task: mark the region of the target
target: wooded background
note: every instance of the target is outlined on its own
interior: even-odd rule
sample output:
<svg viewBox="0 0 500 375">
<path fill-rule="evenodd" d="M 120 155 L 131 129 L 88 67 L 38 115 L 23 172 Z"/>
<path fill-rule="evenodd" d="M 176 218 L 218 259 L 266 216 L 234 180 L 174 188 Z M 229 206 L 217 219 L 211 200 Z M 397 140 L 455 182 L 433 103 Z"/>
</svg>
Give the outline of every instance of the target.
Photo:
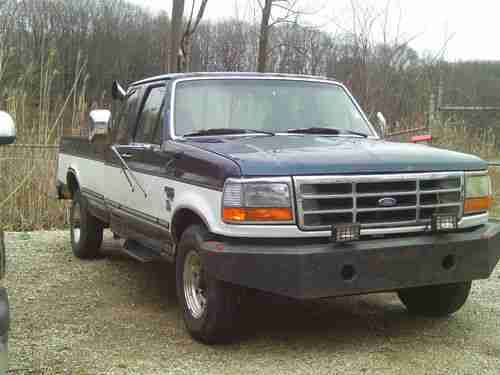
<svg viewBox="0 0 500 375">
<path fill-rule="evenodd" d="M 451 148 L 477 153 L 490 160 L 497 157 L 496 137 L 500 131 L 500 115 L 498 111 L 437 114 L 437 104 L 471 106 L 500 106 L 500 62 L 447 62 L 444 58 L 447 45 L 436 55 L 425 55 L 409 46 L 414 37 L 391 33 L 388 23 L 390 8 L 373 9 L 356 0 L 352 2 L 352 23 L 338 26 L 335 33 L 325 32 L 325 25 L 307 25 L 303 16 L 313 10 L 301 9 L 297 0 L 249 0 L 255 7 L 256 20 L 232 19 L 213 21 L 202 18 L 204 9 L 212 0 L 175 0 L 172 12 L 152 12 L 123 0 L 0 0 L 0 109 L 9 111 L 15 118 L 18 128 L 18 144 L 56 145 L 61 135 L 73 133 L 86 123 L 88 111 L 92 108 L 111 106 L 110 90 L 113 79 L 125 84 L 149 76 L 175 71 L 257 71 L 318 75 L 341 81 L 348 86 L 373 121 L 377 111 L 383 112 L 388 120 L 390 132 L 408 128 L 423 128 L 435 120 L 437 142 Z M 61 207 L 47 202 L 45 195 L 53 183 L 55 151 L 9 147 L 0 150 L 0 208 L 5 225 L 12 229 L 48 228 L 62 225 L 64 215 Z"/>
<path fill-rule="evenodd" d="M 441 56 L 423 56 L 407 45 L 413 39 L 385 31 L 383 41 L 375 38 L 376 30 L 385 20 L 390 9 L 376 10 L 365 9 L 362 4 L 352 10 L 356 22 L 334 34 L 324 32 L 318 27 L 301 24 L 302 9 L 293 0 L 254 0 L 257 13 L 262 12 L 262 19 L 255 22 L 235 19 L 214 22 L 198 18 L 201 6 L 206 1 L 185 2 L 184 19 L 178 19 L 173 33 L 170 15 L 165 12 L 153 13 L 122 0 L 0 0 L 0 92 L 4 101 L 26 100 L 27 111 L 45 105 L 50 111 L 54 101 L 73 96 L 64 115 L 74 111 L 78 105 L 90 107 L 94 101 L 101 105 L 108 103 L 111 81 L 118 79 L 125 83 L 149 76 L 177 70 L 169 67 L 169 57 L 179 54 L 170 50 L 171 41 L 182 37 L 182 49 L 189 60 L 183 70 L 198 71 L 258 71 L 319 75 L 340 80 L 349 86 L 367 113 L 372 116 L 377 111 L 382 111 L 392 125 L 397 123 L 411 126 L 425 122 L 431 93 L 437 94 L 440 79 L 444 84 L 443 103 L 459 105 L 500 105 L 500 62 L 476 62 L 446 63 Z M 474 115 L 475 126 L 489 126 L 498 119 L 498 113 Z M 21 117 L 21 141 L 34 144 L 31 131 L 27 139 L 23 138 L 25 127 L 37 126 L 37 122 L 27 125 Z M 73 114 L 70 122 L 67 117 L 57 127 L 72 127 L 77 120 Z M 263 34 L 269 35 L 263 49 Z M 193 26 L 200 20 L 199 26 L 193 31 Z"/>
</svg>

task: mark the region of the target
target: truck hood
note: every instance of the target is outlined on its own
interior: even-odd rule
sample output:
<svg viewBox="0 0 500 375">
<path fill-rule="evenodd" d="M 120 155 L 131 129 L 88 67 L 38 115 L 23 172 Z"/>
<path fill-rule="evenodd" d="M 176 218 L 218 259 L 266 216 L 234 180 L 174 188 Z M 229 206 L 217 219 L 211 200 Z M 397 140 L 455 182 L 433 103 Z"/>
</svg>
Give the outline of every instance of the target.
<svg viewBox="0 0 500 375">
<path fill-rule="evenodd" d="M 228 137 L 208 137 L 191 139 L 187 141 L 190 145 L 213 152 L 231 159 L 239 165 L 243 176 L 278 176 L 336 174 L 384 173 L 413 172 L 462 171 L 483 170 L 488 167 L 487 163 L 478 157 L 422 145 L 390 142 L 380 140 L 349 137 L 332 137 L 312 135 L 277 135 L 275 136 Z"/>
</svg>

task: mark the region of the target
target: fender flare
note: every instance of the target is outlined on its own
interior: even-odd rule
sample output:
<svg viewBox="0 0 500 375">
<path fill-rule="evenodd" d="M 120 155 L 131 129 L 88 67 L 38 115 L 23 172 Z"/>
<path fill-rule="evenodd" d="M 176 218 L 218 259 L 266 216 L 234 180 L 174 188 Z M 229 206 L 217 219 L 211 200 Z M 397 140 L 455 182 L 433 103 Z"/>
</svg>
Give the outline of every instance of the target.
<svg viewBox="0 0 500 375">
<path fill-rule="evenodd" d="M 71 175 L 75 179 L 78 186 L 78 187 L 82 186 L 80 184 L 80 177 L 78 171 L 72 166 L 70 166 L 66 174 L 66 185 L 67 189 L 71 196 L 71 199 L 73 194 L 69 180 Z"/>
</svg>

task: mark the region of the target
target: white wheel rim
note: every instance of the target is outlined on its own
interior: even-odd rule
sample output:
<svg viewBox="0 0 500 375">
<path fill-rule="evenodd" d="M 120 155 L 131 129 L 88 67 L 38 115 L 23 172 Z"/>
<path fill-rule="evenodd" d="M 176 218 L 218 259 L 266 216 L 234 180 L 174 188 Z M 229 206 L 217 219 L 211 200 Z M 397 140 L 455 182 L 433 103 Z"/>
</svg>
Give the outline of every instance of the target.
<svg viewBox="0 0 500 375">
<path fill-rule="evenodd" d="M 207 302 L 206 295 L 206 289 L 203 274 L 203 270 L 201 258 L 197 252 L 191 249 L 187 255 L 184 262 L 183 282 L 185 299 L 189 311 L 192 316 L 197 319 L 203 315 L 205 311 Z"/>
<path fill-rule="evenodd" d="M 80 205 L 77 201 L 76 203 L 75 201 L 73 209 L 73 214 L 71 230 L 72 230 L 73 238 L 74 243 L 78 244 L 80 240 L 81 234 L 81 212 Z"/>
</svg>

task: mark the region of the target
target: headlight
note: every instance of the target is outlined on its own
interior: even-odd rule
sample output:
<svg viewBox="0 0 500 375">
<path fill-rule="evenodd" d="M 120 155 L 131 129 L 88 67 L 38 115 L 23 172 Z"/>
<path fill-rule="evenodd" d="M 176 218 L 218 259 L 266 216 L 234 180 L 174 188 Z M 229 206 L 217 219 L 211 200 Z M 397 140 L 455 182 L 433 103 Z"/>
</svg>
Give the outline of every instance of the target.
<svg viewBox="0 0 500 375">
<path fill-rule="evenodd" d="M 287 182 L 240 180 L 233 180 L 229 179 L 225 186 L 223 196 L 223 220 L 228 223 L 246 224 L 256 223 L 289 224 L 294 222 L 293 210 L 291 192 L 291 184 Z"/>
<path fill-rule="evenodd" d="M 491 207 L 493 203 L 491 181 L 486 171 L 484 174 L 480 174 L 474 173 L 465 175 L 465 191 L 464 214 L 474 214 L 487 212 Z"/>
</svg>

